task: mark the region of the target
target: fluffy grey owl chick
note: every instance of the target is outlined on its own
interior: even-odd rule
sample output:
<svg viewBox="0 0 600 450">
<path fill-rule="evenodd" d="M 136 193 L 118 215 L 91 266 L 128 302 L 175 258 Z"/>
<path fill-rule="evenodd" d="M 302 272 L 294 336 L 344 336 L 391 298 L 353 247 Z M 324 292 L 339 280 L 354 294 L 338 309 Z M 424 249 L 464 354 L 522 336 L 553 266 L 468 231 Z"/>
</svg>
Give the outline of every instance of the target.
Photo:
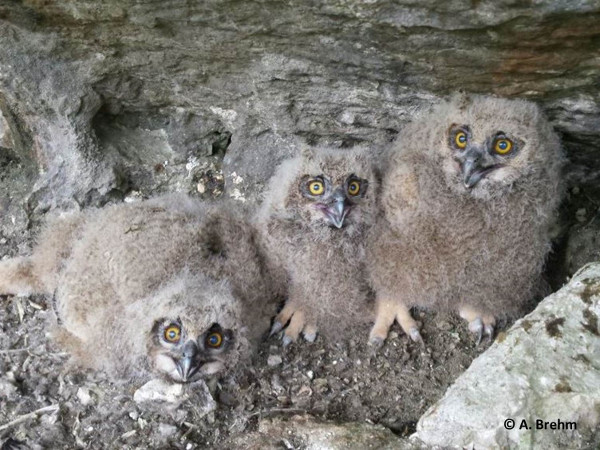
<svg viewBox="0 0 600 450">
<path fill-rule="evenodd" d="M 119 378 L 142 378 L 154 373 L 175 381 L 185 382 L 232 367 L 247 351 L 248 344 L 268 329 L 269 320 L 274 312 L 267 301 L 270 283 L 265 278 L 254 241 L 254 234 L 243 213 L 227 204 L 207 204 L 177 194 L 153 200 L 64 215 L 49 222 L 40 236 L 32 256 L 6 261 L 0 264 L 0 292 L 16 294 L 43 293 L 53 294 L 59 328 L 56 336 L 82 366 L 105 370 Z"/>
<path fill-rule="evenodd" d="M 400 133 L 382 182 L 382 215 L 369 238 L 368 255 L 371 280 L 377 296 L 377 316 L 370 338 L 373 343 L 382 343 L 394 318 L 415 341 L 420 339 L 418 328 L 407 309 L 415 305 L 457 311 L 470 323 L 469 328 L 481 338 L 482 334 L 493 336 L 496 318 L 519 313 L 524 304 L 534 296 L 540 285 L 543 266 L 550 247 L 549 229 L 555 219 L 562 192 L 560 173 L 563 160 L 559 139 L 536 105 L 525 101 L 476 96 L 457 95 L 418 118 Z"/>
<path fill-rule="evenodd" d="M 301 332 L 308 341 L 315 340 L 317 329 L 328 338 L 337 338 L 353 331 L 353 325 L 370 319 L 372 305 L 368 303 L 369 290 L 364 266 L 365 260 L 364 239 L 367 231 L 374 221 L 376 210 L 375 196 L 376 182 L 373 169 L 366 155 L 359 150 L 306 149 L 300 156 L 283 163 L 273 176 L 256 221 L 262 246 L 272 272 L 279 281 L 282 292 L 287 298 L 285 306 L 275 319 L 272 333 L 278 332 L 289 322 L 283 337 L 284 346 L 296 340 Z"/>
</svg>

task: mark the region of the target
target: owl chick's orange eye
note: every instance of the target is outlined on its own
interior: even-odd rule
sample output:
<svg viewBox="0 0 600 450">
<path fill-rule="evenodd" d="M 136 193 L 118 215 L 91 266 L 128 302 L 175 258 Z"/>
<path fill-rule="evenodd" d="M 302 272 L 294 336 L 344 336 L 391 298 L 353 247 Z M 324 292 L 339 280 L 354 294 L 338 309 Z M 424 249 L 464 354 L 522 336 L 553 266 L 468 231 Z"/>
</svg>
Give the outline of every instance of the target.
<svg viewBox="0 0 600 450">
<path fill-rule="evenodd" d="M 309 188 L 309 192 L 313 195 L 322 195 L 324 192 L 324 185 L 322 181 L 318 180 L 311 180 L 308 185 Z"/>
<path fill-rule="evenodd" d="M 467 143 L 467 136 L 465 132 L 461 131 L 459 131 L 455 136 L 455 143 L 458 148 L 463 149 L 466 147 Z"/>
<path fill-rule="evenodd" d="M 513 145 L 512 141 L 506 138 L 500 138 L 502 139 L 497 139 L 494 145 L 494 151 L 499 154 L 502 155 L 508 154 L 512 149 Z"/>
<path fill-rule="evenodd" d="M 348 193 L 353 196 L 355 196 L 359 194 L 360 192 L 360 182 L 355 180 L 356 181 L 351 181 L 348 186 Z"/>
<path fill-rule="evenodd" d="M 206 339 L 206 343 L 207 347 L 212 348 L 218 348 L 222 346 L 223 340 L 222 334 L 218 332 L 213 332 L 208 335 Z"/>
<path fill-rule="evenodd" d="M 181 333 L 181 330 L 179 326 L 175 325 L 171 325 L 165 329 L 164 333 L 164 337 L 166 341 L 171 343 L 175 343 L 179 342 Z"/>
</svg>

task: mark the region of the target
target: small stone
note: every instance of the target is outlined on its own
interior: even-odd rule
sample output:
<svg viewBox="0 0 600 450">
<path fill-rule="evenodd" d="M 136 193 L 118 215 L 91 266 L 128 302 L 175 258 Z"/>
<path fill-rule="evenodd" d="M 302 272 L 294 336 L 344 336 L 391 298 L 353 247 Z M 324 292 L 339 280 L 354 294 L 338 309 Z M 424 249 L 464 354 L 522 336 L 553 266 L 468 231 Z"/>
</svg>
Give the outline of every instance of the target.
<svg viewBox="0 0 600 450">
<path fill-rule="evenodd" d="M 139 413 L 137 411 L 133 411 L 129 413 L 129 417 L 136 422 L 139 417 Z"/>
<path fill-rule="evenodd" d="M 269 355 L 268 360 L 267 358 L 267 363 L 269 367 L 274 367 L 279 365 L 283 363 L 282 358 L 280 355 Z"/>
<path fill-rule="evenodd" d="M 312 370 L 308 370 L 306 374 L 309 379 L 312 380 L 314 377 L 314 372 Z"/>
<path fill-rule="evenodd" d="M 17 388 L 15 384 L 10 380 L 3 377 L 0 381 L 0 398 L 7 399 L 11 399 L 17 396 Z"/>
<path fill-rule="evenodd" d="M 388 335 L 388 340 L 393 340 L 398 338 L 398 333 L 394 331 L 390 331 Z"/>
<path fill-rule="evenodd" d="M 82 405 L 86 406 L 93 403 L 93 398 L 90 393 L 89 389 L 84 387 L 80 387 L 77 391 L 77 397 Z"/>
<path fill-rule="evenodd" d="M 138 432 L 135 430 L 131 430 L 131 431 L 124 433 L 121 436 L 122 439 L 126 439 L 135 435 Z"/>
<path fill-rule="evenodd" d="M 159 433 L 163 438 L 167 438 L 174 435 L 177 431 L 178 430 L 176 426 L 163 423 L 159 423 L 158 428 Z"/>
<path fill-rule="evenodd" d="M 170 403 L 175 403 L 179 404 L 183 399 L 183 385 L 179 384 L 169 383 L 161 379 L 153 379 L 135 391 L 133 398 L 136 403 L 142 403 L 150 401 L 160 401 Z"/>
<path fill-rule="evenodd" d="M 206 187 L 203 183 L 199 182 L 197 185 L 197 189 L 198 193 L 203 194 L 206 192 Z"/>
<path fill-rule="evenodd" d="M 576 211 L 576 219 L 580 222 L 582 222 L 586 220 L 586 216 L 587 212 L 585 208 L 581 208 Z"/>
</svg>

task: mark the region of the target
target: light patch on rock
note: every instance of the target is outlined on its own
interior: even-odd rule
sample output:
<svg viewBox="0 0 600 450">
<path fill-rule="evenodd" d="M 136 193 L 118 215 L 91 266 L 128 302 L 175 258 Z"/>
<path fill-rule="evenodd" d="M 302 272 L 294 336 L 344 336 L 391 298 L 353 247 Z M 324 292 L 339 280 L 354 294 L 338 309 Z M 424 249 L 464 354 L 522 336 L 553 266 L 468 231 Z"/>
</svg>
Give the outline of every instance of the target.
<svg viewBox="0 0 600 450">
<path fill-rule="evenodd" d="M 235 173 L 237 172 L 232 172 L 231 176 L 232 180 L 232 182 L 236 185 L 240 184 L 243 182 L 243 178 Z"/>
<path fill-rule="evenodd" d="M 210 108 L 211 112 L 212 112 L 223 119 L 230 127 L 236 119 L 237 117 L 237 112 L 234 110 L 228 109 L 224 109 L 219 107 L 215 107 L 211 106 Z"/>
<path fill-rule="evenodd" d="M 247 202 L 246 201 L 246 199 L 244 196 L 238 188 L 234 188 L 229 196 L 235 200 L 240 201 L 243 203 Z"/>
<path fill-rule="evenodd" d="M 193 169 L 194 169 L 200 165 L 200 162 L 197 157 L 193 156 L 188 157 L 188 162 L 187 162 L 185 167 L 188 172 L 188 176 L 190 176 Z"/>
<path fill-rule="evenodd" d="M 598 327 L 600 312 L 600 262 L 585 267 L 561 290 L 543 300 L 533 312 L 517 322 L 505 333 L 500 334 L 493 345 L 475 360 L 469 368 L 448 390 L 443 398 L 429 409 L 419 420 L 415 437 L 430 445 L 484 448 L 584 448 L 599 438 L 597 429 L 600 423 L 600 337 Z M 546 429 L 538 429 L 538 419 L 549 424 Z M 514 420 L 514 428 L 509 429 L 512 423 L 505 424 L 507 420 Z M 561 428 L 552 430 L 550 422 Z"/>
</svg>

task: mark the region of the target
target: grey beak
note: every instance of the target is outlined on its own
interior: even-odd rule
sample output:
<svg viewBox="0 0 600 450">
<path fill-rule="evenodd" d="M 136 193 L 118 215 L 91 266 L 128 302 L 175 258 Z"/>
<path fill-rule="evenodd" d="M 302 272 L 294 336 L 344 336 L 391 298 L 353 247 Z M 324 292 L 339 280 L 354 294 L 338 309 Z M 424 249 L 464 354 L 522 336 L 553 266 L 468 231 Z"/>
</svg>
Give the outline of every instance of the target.
<svg viewBox="0 0 600 450">
<path fill-rule="evenodd" d="M 333 205 L 328 208 L 328 215 L 330 219 L 332 224 L 339 229 L 343 226 L 343 223 L 347 214 L 347 210 L 345 204 L 345 199 L 337 199 Z"/>
<path fill-rule="evenodd" d="M 473 147 L 468 151 L 462 164 L 463 182 L 465 187 L 469 189 L 475 186 L 483 177 L 488 172 L 488 168 L 482 167 L 482 162 L 483 150 L 477 147 Z"/>
<path fill-rule="evenodd" d="M 184 345 L 182 357 L 179 360 L 177 364 L 177 370 L 183 382 L 186 382 L 190 378 L 198 371 L 199 367 L 199 362 L 197 359 L 197 355 L 199 350 L 197 345 L 195 341 L 191 340 Z"/>
</svg>

